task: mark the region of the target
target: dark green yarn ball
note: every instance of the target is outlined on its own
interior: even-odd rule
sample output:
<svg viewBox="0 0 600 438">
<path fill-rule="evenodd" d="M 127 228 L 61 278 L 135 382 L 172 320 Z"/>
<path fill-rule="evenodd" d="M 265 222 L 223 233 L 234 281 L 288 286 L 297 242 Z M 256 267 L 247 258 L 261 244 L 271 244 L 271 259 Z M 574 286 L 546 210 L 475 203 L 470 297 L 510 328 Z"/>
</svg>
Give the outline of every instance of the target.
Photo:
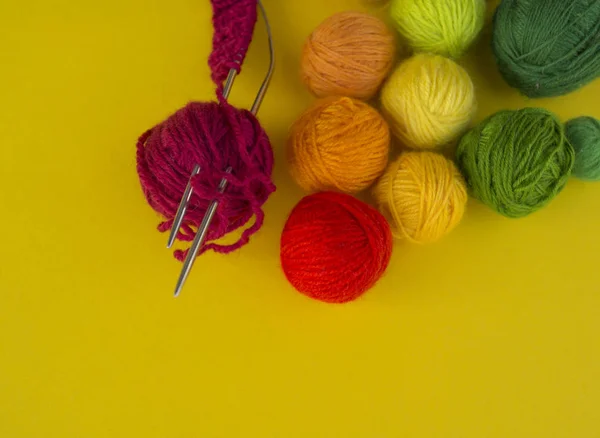
<svg viewBox="0 0 600 438">
<path fill-rule="evenodd" d="M 569 121 L 566 126 L 566 136 L 573 147 L 575 151 L 575 162 L 573 170 L 573 175 L 580 179 L 588 181 L 600 181 L 600 120 L 590 117 L 582 117 Z"/>
<path fill-rule="evenodd" d="M 515 218 L 526 216 L 549 203 L 564 187 L 572 171 L 576 153 L 566 138 L 563 124 L 550 112 L 543 109 L 527 108 L 517 111 L 501 111 L 490 117 L 470 131 L 461 139 L 457 151 L 457 162 L 468 184 L 471 194 L 482 202 L 498 212 L 508 217 Z"/>
<path fill-rule="evenodd" d="M 493 49 L 500 72 L 508 83 L 530 97 L 549 97 L 567 94 L 585 85 L 600 76 L 600 0 L 503 0 L 496 10 L 494 18 Z"/>
</svg>

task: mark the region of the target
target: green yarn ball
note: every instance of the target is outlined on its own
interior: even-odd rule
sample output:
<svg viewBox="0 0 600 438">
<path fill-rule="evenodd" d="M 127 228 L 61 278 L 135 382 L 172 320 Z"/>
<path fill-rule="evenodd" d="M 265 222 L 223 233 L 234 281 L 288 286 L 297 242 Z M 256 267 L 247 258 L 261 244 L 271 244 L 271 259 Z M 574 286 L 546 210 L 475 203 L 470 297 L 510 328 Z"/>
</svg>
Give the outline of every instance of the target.
<svg viewBox="0 0 600 438">
<path fill-rule="evenodd" d="M 575 150 L 575 161 L 573 173 L 577 178 L 588 181 L 600 181 L 600 120 L 590 117 L 581 117 L 567 122 L 566 129 L 566 134 L 567 138 Z"/>
<path fill-rule="evenodd" d="M 549 97 L 567 94 L 585 85 L 600 76 L 600 0 L 503 0 L 496 10 L 494 18 L 493 49 L 499 69 L 508 84 L 518 89 L 528 97 Z"/>
<path fill-rule="evenodd" d="M 571 173 L 575 158 L 574 150 L 566 139 L 563 124 L 551 113 L 543 109 L 528 108 L 517 111 L 501 111 L 490 117 L 466 134 L 460 141 L 457 152 L 457 161 L 466 179 L 473 196 L 496 211 L 510 218 L 524 217 L 536 211 L 550 202 L 564 187 Z"/>
</svg>

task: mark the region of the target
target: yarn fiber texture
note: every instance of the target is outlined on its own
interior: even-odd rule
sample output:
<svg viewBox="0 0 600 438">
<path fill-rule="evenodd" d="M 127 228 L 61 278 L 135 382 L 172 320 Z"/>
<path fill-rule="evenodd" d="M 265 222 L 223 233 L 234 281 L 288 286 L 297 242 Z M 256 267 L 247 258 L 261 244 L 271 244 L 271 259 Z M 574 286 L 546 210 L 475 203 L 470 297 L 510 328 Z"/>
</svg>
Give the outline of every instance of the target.
<svg viewBox="0 0 600 438">
<path fill-rule="evenodd" d="M 410 44 L 416 52 L 429 52 L 453 58 L 457 58 L 463 55 L 479 34 L 484 24 L 486 5 L 485 0 L 393 0 L 390 9 L 391 17 L 399 31 Z"/>
<path fill-rule="evenodd" d="M 218 93 L 222 91 L 222 85 L 230 70 L 234 69 L 239 73 L 252 38 L 257 16 L 257 0 L 211 0 L 213 11 L 213 25 L 214 31 L 213 35 L 212 50 L 209 59 L 209 64 L 213 81 L 218 87 Z"/>
<path fill-rule="evenodd" d="M 573 170 L 573 175 L 580 179 L 588 181 L 600 181 L 600 120 L 590 117 L 582 117 L 569 121 L 566 126 L 566 136 L 573 147 L 575 151 L 575 162 Z"/>
<path fill-rule="evenodd" d="M 575 152 L 565 137 L 564 127 L 554 114 L 543 109 L 527 108 L 517 111 L 501 111 L 490 117 L 469 132 L 462 138 L 457 151 L 457 161 L 473 195 L 482 202 L 507 217 L 517 218 L 529 215 L 549 203 L 564 187 L 572 171 L 575 159 Z"/>
<path fill-rule="evenodd" d="M 525 95 L 533 98 L 558 96 L 572 92 L 600 76 L 600 0 L 503 0 L 496 10 L 494 19 L 493 48 L 500 72 L 509 85 L 518 89 Z"/>
<path fill-rule="evenodd" d="M 389 128 L 386 122 L 376 110 L 364 102 L 346 97 L 333 97 L 319 100 L 300 117 L 291 128 L 288 143 L 288 158 L 291 174 L 300 187 L 309 192 L 335 189 L 345 192 L 358 192 L 370 186 L 384 171 L 388 161 L 390 137 Z"/>
<path fill-rule="evenodd" d="M 311 92 L 318 97 L 337 95 L 348 96 L 367 100 L 374 96 L 393 66 L 396 49 L 395 38 L 384 22 L 374 16 L 357 12 L 342 12 L 329 17 L 315 29 L 304 44 L 301 63 L 301 75 L 303 81 Z"/>
<path fill-rule="evenodd" d="M 202 171 L 192 179 L 193 192 L 178 239 L 191 241 L 209 205 L 214 198 L 220 201 L 207 236 L 207 243 L 201 248 L 201 252 L 211 249 L 226 254 L 244 245 L 263 223 L 264 214 L 261 208 L 275 188 L 271 180 L 273 156 L 269 139 L 257 120 L 249 111 L 237 109 L 225 103 L 203 103 L 193 102 L 178 111 L 166 120 L 143 134 L 137 143 L 137 170 L 144 194 L 151 207 L 167 219 L 158 226 L 161 232 L 171 228 L 179 203 L 195 164 L 199 164 Z M 221 245 L 213 242 L 226 234 L 247 224 L 254 215 L 256 221 L 245 229 L 237 241 L 229 245 Z M 217 188 L 223 176 L 229 181 L 224 194 L 219 194 Z M 185 258 L 187 251 L 177 250 L 174 255 L 181 261 Z M 224 173 L 228 165 L 234 169 L 231 174 Z"/>
<path fill-rule="evenodd" d="M 430 152 L 405 152 L 391 165 L 374 189 L 374 196 L 382 213 L 391 219 L 393 236 L 418 243 L 429 243 L 437 241 L 456 227 L 463 217 L 467 201 L 467 189 L 463 178 L 454 163 L 438 153 Z"/>
<path fill-rule="evenodd" d="M 383 274 L 388 266 L 392 251 L 392 237 L 389 225 L 383 216 L 375 209 L 349 195 L 331 192 L 323 192 L 310 195 L 302 199 L 292 211 L 285 225 L 281 238 L 281 262 L 284 273 L 291 284 L 300 292 L 312 298 L 329 303 L 343 303 L 356 299 L 373 286 Z"/>
<path fill-rule="evenodd" d="M 430 54 L 419 54 L 407 60 L 399 66 L 384 85 L 381 96 L 382 111 L 389 122 L 393 133 L 408 147 L 418 149 L 430 149 L 446 146 L 466 130 L 475 113 L 476 101 L 474 87 L 470 77 L 466 70 L 448 58 Z"/>
</svg>

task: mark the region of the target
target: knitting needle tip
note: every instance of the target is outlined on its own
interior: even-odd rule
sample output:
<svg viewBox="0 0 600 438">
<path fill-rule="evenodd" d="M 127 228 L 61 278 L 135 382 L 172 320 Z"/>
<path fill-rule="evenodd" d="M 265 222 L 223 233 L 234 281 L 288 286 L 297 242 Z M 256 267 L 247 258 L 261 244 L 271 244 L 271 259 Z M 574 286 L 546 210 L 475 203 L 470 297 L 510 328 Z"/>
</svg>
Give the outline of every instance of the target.
<svg viewBox="0 0 600 438">
<path fill-rule="evenodd" d="M 171 248 L 177 236 L 177 234 L 182 223 L 190 200 L 193 192 L 192 181 L 194 176 L 200 172 L 200 167 L 197 163 L 192 171 L 183 195 L 177 210 L 173 223 L 167 244 L 167 248 Z"/>
<path fill-rule="evenodd" d="M 184 261 L 183 267 L 177 282 L 174 294 L 175 298 L 179 295 L 197 257 L 198 253 L 206 238 L 210 224 L 211 224 L 219 204 L 218 200 L 214 199 L 211 203 L 199 227 L 195 237 Z M 228 182 L 227 178 L 223 177 L 218 187 L 218 192 L 223 194 Z M 226 169 L 226 173 L 230 174 L 233 171 L 231 166 Z"/>
</svg>

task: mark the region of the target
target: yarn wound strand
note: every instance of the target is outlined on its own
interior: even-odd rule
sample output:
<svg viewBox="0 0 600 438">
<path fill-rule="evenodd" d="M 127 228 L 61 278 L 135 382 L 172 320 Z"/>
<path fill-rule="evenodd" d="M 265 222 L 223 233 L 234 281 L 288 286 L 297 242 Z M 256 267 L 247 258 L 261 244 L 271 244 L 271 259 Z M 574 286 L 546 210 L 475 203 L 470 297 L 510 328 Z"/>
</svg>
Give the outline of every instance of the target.
<svg viewBox="0 0 600 438">
<path fill-rule="evenodd" d="M 253 35 L 254 29 L 257 19 L 257 0 L 211 0 L 213 11 L 213 25 L 214 29 L 212 49 L 209 59 L 212 80 L 217 86 L 217 94 L 221 101 L 223 83 L 232 68 L 239 74 Z"/>
<path fill-rule="evenodd" d="M 161 233 L 170 229 L 180 201 L 194 166 L 198 164 L 202 170 L 191 179 L 193 191 L 184 220 L 177 236 L 182 241 L 192 241 L 211 202 L 216 199 L 220 202 L 207 235 L 206 244 L 200 249 L 199 255 L 208 250 L 226 253 L 236 250 L 248 242 L 251 236 L 261 228 L 264 218 L 263 205 L 276 188 L 271 179 L 273 167 L 273 152 L 267 135 L 254 115 L 249 111 L 233 107 L 224 99 L 222 85 L 232 67 L 239 71 L 251 39 L 256 17 L 257 0 L 213 0 L 215 34 L 209 62 L 215 84 L 218 102 L 191 102 L 166 120 L 142 134 L 137 143 L 137 169 L 143 192 L 150 206 L 165 218 L 157 227 Z M 254 221 L 233 244 L 219 244 L 215 241 L 249 223 L 254 216 Z M 224 177 L 228 182 L 226 191 L 220 195 L 217 188 Z M 176 250 L 174 254 L 178 260 L 184 260 L 189 250 Z M 225 172 L 230 165 L 233 173 Z"/>
<path fill-rule="evenodd" d="M 572 92 L 600 76 L 600 0 L 503 0 L 496 10 L 494 18 L 493 47 L 499 70 L 507 83 L 531 98 L 559 96 Z"/>
</svg>

